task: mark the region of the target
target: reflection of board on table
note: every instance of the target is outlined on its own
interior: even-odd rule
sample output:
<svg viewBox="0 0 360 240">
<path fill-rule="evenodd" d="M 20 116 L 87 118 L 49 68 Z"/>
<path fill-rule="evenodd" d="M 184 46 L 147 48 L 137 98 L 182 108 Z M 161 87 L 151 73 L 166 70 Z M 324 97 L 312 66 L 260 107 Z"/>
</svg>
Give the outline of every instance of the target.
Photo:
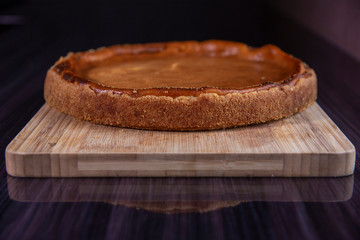
<svg viewBox="0 0 360 240">
<path fill-rule="evenodd" d="M 289 118 L 268 123 L 231 129 L 212 131 L 180 132 L 153 131 L 126 129 L 99 125 L 76 120 L 51 108 L 46 103 L 33 118 L 6 148 L 6 164 L 8 173 L 14 176 L 43 177 L 102 176 L 289 176 L 342 176 L 352 174 L 354 169 L 355 157 L 355 148 L 317 104 Z"/>
<path fill-rule="evenodd" d="M 353 176 L 334 178 L 232 178 L 205 177 L 153 178 L 144 177 L 124 178 L 22 178 L 7 176 L 8 196 L 13 200 L 23 202 L 98 202 L 124 206 L 130 208 L 142 209 L 154 212 L 169 214 L 191 212 L 206 212 L 234 206 L 251 201 L 266 201 L 287 202 L 291 201 L 332 202 L 346 201 L 351 198 L 353 191 Z"/>
<path fill-rule="evenodd" d="M 203 177 L 151 178 L 144 177 L 124 178 L 22 178 L 7 176 L 7 182 L 9 197 L 14 200 L 24 202 L 82 202 L 86 201 L 97 202 L 119 203 L 130 202 L 136 203 L 143 202 L 189 202 L 226 201 L 230 202 L 241 201 L 303 201 L 322 202 L 345 201 L 351 198 L 353 192 L 354 176 L 334 178 L 233 178 Z"/>
</svg>

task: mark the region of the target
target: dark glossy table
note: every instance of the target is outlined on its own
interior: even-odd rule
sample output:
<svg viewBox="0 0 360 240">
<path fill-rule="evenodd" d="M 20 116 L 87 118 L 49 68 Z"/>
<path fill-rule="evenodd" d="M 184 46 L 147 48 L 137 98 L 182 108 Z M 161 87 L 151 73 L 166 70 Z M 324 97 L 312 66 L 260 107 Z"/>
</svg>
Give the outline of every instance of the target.
<svg viewBox="0 0 360 240">
<path fill-rule="evenodd" d="M 42 95 L 43 83 L 46 71 L 57 58 L 70 50 L 83 50 L 98 46 L 95 40 L 83 41 L 88 36 L 78 36 L 77 40 L 70 38 L 41 37 L 33 28 L 26 26 L 20 26 L 0 31 L 0 74 L 1 78 L 0 99 L 1 112 L 0 123 L 1 158 L 0 163 L 0 239 L 131 239 L 135 238 L 156 239 L 360 239 L 360 208 L 359 157 L 357 157 L 357 167 L 353 176 L 337 178 L 116 178 L 48 179 L 15 178 L 7 175 L 5 169 L 4 151 L 7 145 L 32 117 L 44 102 Z M 319 82 L 319 93 L 318 102 L 321 106 L 357 148 L 357 156 L 360 148 L 360 62 L 356 61 L 340 50 L 303 28 L 293 25 L 281 18 L 271 18 L 273 22 L 265 24 L 262 42 L 273 42 L 285 50 L 301 58 L 317 71 Z M 280 23 L 282 28 L 270 27 Z M 286 36 L 280 32 L 286 31 Z"/>
</svg>

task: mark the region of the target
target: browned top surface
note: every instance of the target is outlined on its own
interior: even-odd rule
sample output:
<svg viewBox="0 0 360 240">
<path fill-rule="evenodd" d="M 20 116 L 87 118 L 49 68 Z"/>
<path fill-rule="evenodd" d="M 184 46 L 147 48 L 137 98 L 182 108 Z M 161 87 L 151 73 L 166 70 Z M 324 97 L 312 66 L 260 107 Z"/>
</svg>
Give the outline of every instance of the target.
<svg viewBox="0 0 360 240">
<path fill-rule="evenodd" d="M 121 94 L 126 93 L 134 97 L 146 95 L 162 95 L 173 96 L 190 95 L 197 96 L 201 93 L 206 92 L 225 94 L 235 91 L 251 91 L 276 85 L 288 83 L 303 75 L 306 71 L 303 64 L 300 60 L 285 53 L 275 46 L 269 45 L 258 48 L 253 48 L 241 43 L 211 40 L 204 42 L 179 42 L 126 45 L 118 45 L 93 51 L 75 53 L 59 60 L 55 66 L 55 70 L 67 81 L 89 84 L 91 88 L 97 91 L 110 91 Z"/>
<path fill-rule="evenodd" d="M 178 88 L 197 88 L 206 87 L 229 88 L 241 89 L 246 87 L 259 85 L 265 82 L 276 82 L 281 81 L 290 77 L 297 72 L 294 65 L 282 66 L 274 61 L 252 61 L 233 56 L 227 57 L 191 56 L 169 56 L 165 57 L 159 56 L 150 56 L 145 56 L 132 58 L 134 59 L 125 60 L 120 56 L 115 56 L 80 72 L 80 76 L 86 78 L 103 86 L 118 88 L 129 88 L 133 89 L 169 87 Z"/>
</svg>

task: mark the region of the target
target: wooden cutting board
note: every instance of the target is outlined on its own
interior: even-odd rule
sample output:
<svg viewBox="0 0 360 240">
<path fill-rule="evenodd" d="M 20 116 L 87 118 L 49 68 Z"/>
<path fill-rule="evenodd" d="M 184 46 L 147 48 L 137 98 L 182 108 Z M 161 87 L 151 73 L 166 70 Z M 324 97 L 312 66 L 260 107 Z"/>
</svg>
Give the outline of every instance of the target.
<svg viewBox="0 0 360 240">
<path fill-rule="evenodd" d="M 98 125 L 76 120 L 51 108 L 46 103 L 6 148 L 6 165 L 8 173 L 13 176 L 36 177 L 74 177 L 97 176 L 154 176 L 158 177 L 171 176 L 287 176 L 291 177 L 304 176 L 343 176 L 353 174 L 355 161 L 355 148 L 351 143 L 317 104 L 289 118 L 268 123 L 231 129 L 212 131 L 184 132 L 176 132 L 137 130 Z"/>
</svg>

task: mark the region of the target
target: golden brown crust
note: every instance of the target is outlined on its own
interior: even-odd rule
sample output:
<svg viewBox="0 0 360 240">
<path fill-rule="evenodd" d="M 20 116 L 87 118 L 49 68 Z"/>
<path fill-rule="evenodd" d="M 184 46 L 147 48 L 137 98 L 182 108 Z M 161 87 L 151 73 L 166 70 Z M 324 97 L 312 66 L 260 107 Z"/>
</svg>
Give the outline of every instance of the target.
<svg viewBox="0 0 360 240">
<path fill-rule="evenodd" d="M 48 72 L 45 82 L 44 96 L 48 104 L 58 110 L 79 119 L 107 125 L 143 129 L 186 131 L 220 129 L 270 121 L 289 116 L 304 109 L 316 100 L 317 92 L 316 76 L 313 70 L 309 68 L 299 60 L 290 56 L 273 46 L 266 46 L 264 51 L 248 48 L 245 44 L 219 41 L 210 41 L 211 45 L 216 45 L 216 51 L 226 51 L 226 49 L 238 49 L 237 54 L 241 53 L 240 48 L 250 54 L 257 56 L 254 52 L 261 56 L 268 55 L 273 58 L 282 58 L 289 59 L 299 65 L 298 72 L 289 78 L 275 83 L 268 83 L 243 89 L 222 89 L 212 88 L 190 89 L 117 89 L 101 86 L 80 77 L 76 73 L 77 68 L 82 68 L 81 64 L 91 64 L 91 62 L 100 61 L 116 54 L 138 54 L 144 52 L 148 54 L 155 51 L 175 51 L 171 48 L 182 46 L 187 51 L 194 51 L 194 46 L 209 48 L 209 42 L 201 43 L 192 42 L 182 43 L 150 44 L 118 46 L 82 53 L 70 54 L 66 57 L 59 60 Z M 72 65 L 71 61 L 78 61 L 76 66 Z M 83 57 L 87 61 L 80 61 Z M 276 54 L 272 54 L 275 50 Z"/>
</svg>

